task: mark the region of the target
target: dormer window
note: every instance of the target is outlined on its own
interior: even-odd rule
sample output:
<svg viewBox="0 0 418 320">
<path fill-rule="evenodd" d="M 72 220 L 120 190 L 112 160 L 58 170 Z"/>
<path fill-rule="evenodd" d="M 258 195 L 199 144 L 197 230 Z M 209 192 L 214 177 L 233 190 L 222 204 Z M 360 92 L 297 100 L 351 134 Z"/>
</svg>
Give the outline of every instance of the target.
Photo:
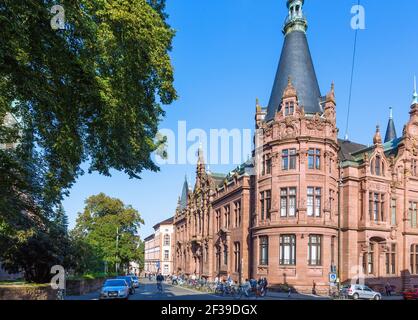
<svg viewBox="0 0 418 320">
<path fill-rule="evenodd" d="M 371 165 L 371 173 L 374 175 L 379 176 L 383 176 L 384 174 L 385 168 L 384 163 L 381 156 L 379 155 L 378 155 L 372 160 Z"/>
<path fill-rule="evenodd" d="M 294 102 L 286 102 L 285 105 L 285 114 L 283 115 L 287 116 L 295 114 L 294 113 Z"/>
</svg>

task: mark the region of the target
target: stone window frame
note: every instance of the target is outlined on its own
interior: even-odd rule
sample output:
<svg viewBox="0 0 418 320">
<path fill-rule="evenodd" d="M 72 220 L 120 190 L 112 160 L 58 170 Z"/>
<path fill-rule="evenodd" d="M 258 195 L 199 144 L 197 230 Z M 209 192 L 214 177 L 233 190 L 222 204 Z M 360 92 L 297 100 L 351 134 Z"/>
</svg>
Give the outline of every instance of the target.
<svg viewBox="0 0 418 320">
<path fill-rule="evenodd" d="M 322 166 L 322 152 L 320 148 L 309 148 L 308 151 L 308 169 L 311 170 L 321 170 Z M 312 162 L 312 167 L 311 165 Z"/>
<path fill-rule="evenodd" d="M 236 272 L 240 272 L 241 256 L 241 244 L 238 240 L 238 242 L 234 242 L 234 271 Z"/>
<path fill-rule="evenodd" d="M 234 221 L 234 227 L 237 228 L 241 227 L 242 221 L 242 211 L 241 200 L 236 200 L 238 201 L 234 201 Z"/>
<path fill-rule="evenodd" d="M 285 103 L 284 110 L 284 115 L 285 117 L 289 116 L 293 116 L 296 110 L 294 101 L 289 101 Z"/>
<path fill-rule="evenodd" d="M 269 238 L 266 234 L 265 236 L 259 236 L 258 240 L 259 242 L 259 265 L 262 266 L 268 266 L 269 260 Z"/>
<path fill-rule="evenodd" d="M 296 266 L 297 250 L 297 239 L 296 234 L 281 234 L 279 238 L 279 265 L 284 266 Z M 289 252 L 290 256 L 288 260 L 290 260 L 288 262 L 286 258 L 285 260 L 285 247 L 289 247 Z M 287 241 L 286 237 L 290 239 Z"/>
<path fill-rule="evenodd" d="M 260 192 L 260 220 L 263 221 L 269 220 L 271 218 L 270 214 L 271 208 L 271 190 L 269 189 Z"/>
<path fill-rule="evenodd" d="M 385 254 L 385 260 L 386 274 L 389 275 L 396 275 L 396 270 L 397 262 L 396 264 L 397 250 L 397 244 L 395 243 L 390 243 L 388 246 L 388 250 Z"/>
<path fill-rule="evenodd" d="M 322 266 L 323 260 L 322 254 L 323 240 L 323 235 L 317 234 L 310 234 L 308 238 L 308 265 L 312 267 L 315 267 Z M 316 257 L 315 259 L 312 257 L 314 250 L 312 249 L 316 248 Z"/>
<path fill-rule="evenodd" d="M 318 218 L 322 217 L 322 211 L 323 207 L 322 202 L 323 195 L 322 188 L 320 187 L 308 186 L 307 189 L 307 200 L 306 204 L 307 208 L 307 216 L 310 218 Z M 308 209 L 309 209 L 312 208 L 312 214 L 310 214 Z M 308 205 L 312 200 L 312 206 Z"/>
<path fill-rule="evenodd" d="M 285 171 L 296 170 L 297 164 L 297 149 L 295 148 L 291 148 L 289 149 L 283 149 L 282 152 L 282 158 L 281 167 L 282 171 Z M 293 163 L 293 167 L 292 165 Z"/>
<path fill-rule="evenodd" d="M 280 217 L 283 218 L 292 218 L 296 217 L 297 213 L 297 187 L 288 187 L 280 188 Z M 291 199 L 294 200 L 294 208 L 292 216 L 291 213 L 291 205 Z M 283 209 L 284 200 L 286 200 L 286 207 L 284 212 Z M 285 212 L 285 214 L 282 213 Z"/>
<path fill-rule="evenodd" d="M 386 214 L 385 210 L 386 200 L 386 194 L 383 192 L 370 191 L 369 194 L 369 219 L 375 223 L 382 222 L 386 221 L 385 220 Z"/>
</svg>

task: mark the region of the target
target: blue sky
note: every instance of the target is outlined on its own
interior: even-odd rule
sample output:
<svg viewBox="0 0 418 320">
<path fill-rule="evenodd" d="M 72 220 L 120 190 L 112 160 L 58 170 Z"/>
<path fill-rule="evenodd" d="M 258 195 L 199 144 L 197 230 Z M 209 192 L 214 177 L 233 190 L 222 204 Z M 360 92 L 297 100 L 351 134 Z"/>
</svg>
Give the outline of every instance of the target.
<svg viewBox="0 0 418 320">
<path fill-rule="evenodd" d="M 283 42 L 282 28 L 287 12 L 284 0 L 217 0 L 207 1 L 185 0 L 167 0 L 167 11 L 170 23 L 177 32 L 173 45 L 172 59 L 175 70 L 175 85 L 180 97 L 178 101 L 166 107 L 167 114 L 160 127 L 177 131 L 178 121 L 186 121 L 188 129 L 197 128 L 205 130 L 227 128 L 252 129 L 254 125 L 255 98 L 259 97 L 261 105 L 267 106 Z M 398 136 L 407 120 L 413 86 L 413 75 L 418 73 L 418 46 L 417 33 L 418 1 L 410 0 L 400 3 L 394 0 L 361 0 L 366 12 L 366 29 L 358 32 L 357 55 L 353 89 L 350 126 L 350 140 L 366 144 L 371 143 L 376 124 L 380 124 L 385 132 L 389 113 L 388 108 L 392 105 Z M 122 173 L 112 172 L 112 177 L 104 177 L 97 174 L 87 174 L 79 178 L 64 203 L 70 222 L 70 227 L 74 226 L 77 213 L 82 211 L 85 199 L 89 196 L 101 192 L 120 199 L 136 208 L 147 222 L 140 232 L 142 238 L 153 232 L 152 226 L 160 221 L 173 215 L 185 176 L 194 182 L 196 168 L 192 165 L 163 165 L 158 173 L 144 172 L 141 180 L 132 180 Z M 333 80 L 336 88 L 338 126 L 342 138 L 345 132 L 354 32 L 350 27 L 352 6 L 357 4 L 357 0 L 306 0 L 304 8 L 309 24 L 308 39 L 322 94 L 326 94 Z M 233 168 L 232 164 L 209 167 L 212 171 L 225 172 Z"/>
</svg>

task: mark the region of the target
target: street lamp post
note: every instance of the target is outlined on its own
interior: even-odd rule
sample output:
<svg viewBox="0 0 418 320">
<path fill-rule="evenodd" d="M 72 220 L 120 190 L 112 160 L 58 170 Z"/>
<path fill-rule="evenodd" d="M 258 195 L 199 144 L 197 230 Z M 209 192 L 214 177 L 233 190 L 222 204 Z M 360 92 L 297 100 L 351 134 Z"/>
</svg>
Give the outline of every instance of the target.
<svg viewBox="0 0 418 320">
<path fill-rule="evenodd" d="M 116 270 L 116 274 L 118 274 L 119 265 L 118 258 L 118 253 L 119 237 L 119 231 L 118 233 L 119 228 L 117 226 L 116 235 L 116 266 L 115 264 Z"/>
</svg>

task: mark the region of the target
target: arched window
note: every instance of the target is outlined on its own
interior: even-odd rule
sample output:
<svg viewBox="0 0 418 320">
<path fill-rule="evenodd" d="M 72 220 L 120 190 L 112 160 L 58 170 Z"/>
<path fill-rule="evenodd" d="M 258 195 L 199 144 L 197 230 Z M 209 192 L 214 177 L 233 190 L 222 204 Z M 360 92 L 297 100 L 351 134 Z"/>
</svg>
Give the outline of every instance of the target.
<svg viewBox="0 0 418 320">
<path fill-rule="evenodd" d="M 379 176 L 381 175 L 381 158 L 380 156 L 376 156 L 375 163 L 375 174 Z"/>
<path fill-rule="evenodd" d="M 385 166 L 381 156 L 380 155 L 376 155 L 374 159 L 371 160 L 371 174 L 374 175 L 379 176 L 383 176 L 385 171 Z"/>
</svg>

